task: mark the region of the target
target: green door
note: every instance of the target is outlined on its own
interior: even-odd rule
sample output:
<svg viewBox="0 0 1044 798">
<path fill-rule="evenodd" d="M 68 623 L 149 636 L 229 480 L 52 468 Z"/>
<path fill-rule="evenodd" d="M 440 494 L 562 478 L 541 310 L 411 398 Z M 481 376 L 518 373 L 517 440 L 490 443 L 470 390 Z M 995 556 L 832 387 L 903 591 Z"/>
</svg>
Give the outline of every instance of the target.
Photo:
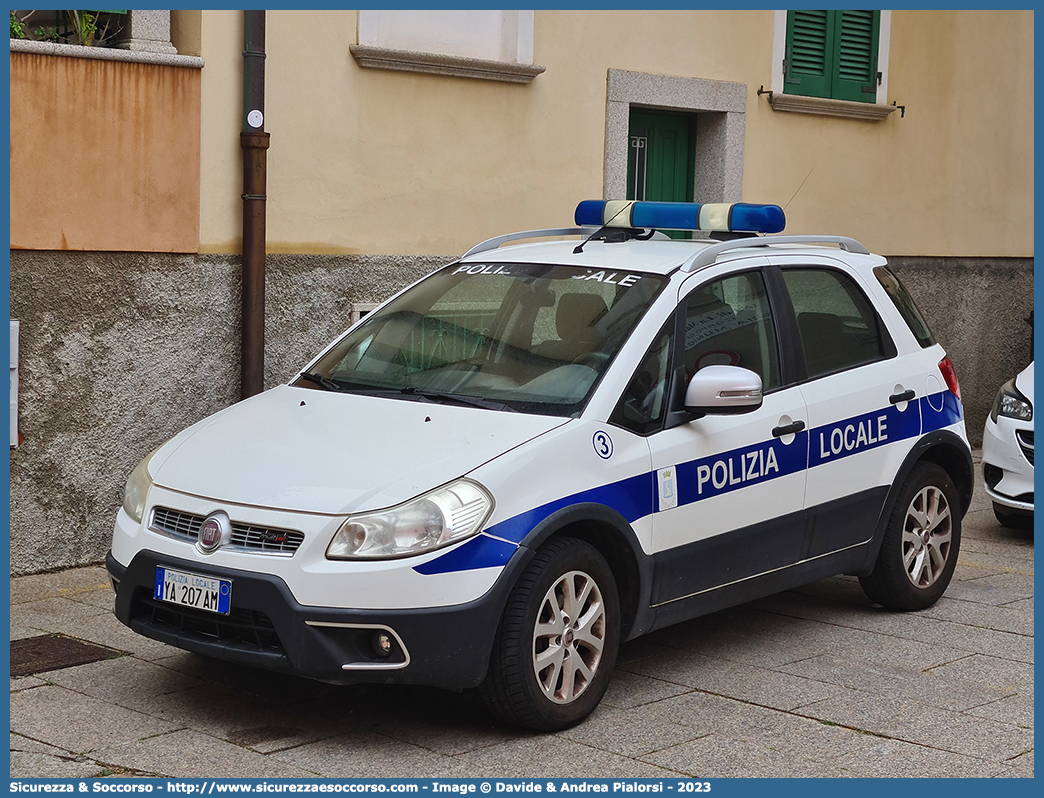
<svg viewBox="0 0 1044 798">
<path fill-rule="evenodd" d="M 689 202 L 693 201 L 695 137 L 695 117 L 681 114 L 633 109 L 630 114 L 627 191 L 626 199 Z M 668 235 L 677 238 L 688 238 L 691 234 L 669 230 Z"/>
</svg>

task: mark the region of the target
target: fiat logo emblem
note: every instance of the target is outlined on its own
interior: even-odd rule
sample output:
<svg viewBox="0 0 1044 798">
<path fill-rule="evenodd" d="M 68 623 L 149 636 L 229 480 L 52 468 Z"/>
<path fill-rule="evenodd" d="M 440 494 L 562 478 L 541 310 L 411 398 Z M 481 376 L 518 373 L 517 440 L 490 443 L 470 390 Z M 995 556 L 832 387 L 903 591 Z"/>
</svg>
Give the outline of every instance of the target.
<svg viewBox="0 0 1044 798">
<path fill-rule="evenodd" d="M 227 515 L 222 512 L 216 512 L 207 517 L 200 528 L 198 536 L 198 547 L 201 552 L 208 553 L 213 552 L 222 545 L 227 544 L 231 539 L 231 524 Z"/>
</svg>

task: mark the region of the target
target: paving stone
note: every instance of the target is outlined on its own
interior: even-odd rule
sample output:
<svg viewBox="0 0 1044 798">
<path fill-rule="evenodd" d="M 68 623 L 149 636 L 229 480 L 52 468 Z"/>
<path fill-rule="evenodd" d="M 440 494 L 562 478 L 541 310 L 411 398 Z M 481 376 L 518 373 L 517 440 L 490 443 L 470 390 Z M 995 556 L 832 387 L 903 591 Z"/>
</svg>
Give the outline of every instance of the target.
<svg viewBox="0 0 1044 798">
<path fill-rule="evenodd" d="M 1006 604 L 1028 598 L 1034 595 L 1032 574 L 1020 574 L 1008 572 L 985 577 L 978 579 L 953 582 L 947 587 L 946 596 L 951 599 L 967 601 L 994 606 L 1002 606 Z"/>
<path fill-rule="evenodd" d="M 871 662 L 895 663 L 911 669 L 919 670 L 954 660 L 966 653 L 951 647 L 919 642 L 894 634 L 885 635 L 851 626 L 851 615 L 834 623 L 833 611 L 823 609 L 815 599 L 797 594 L 787 594 L 789 601 L 788 611 L 814 616 L 826 613 L 826 618 L 805 618 L 798 624 L 788 624 L 780 630 L 765 629 L 760 635 L 764 642 L 762 648 L 767 651 L 765 662 L 756 664 L 774 667 L 824 654 L 831 654 L 843 651 L 847 658 Z M 771 656 L 772 646 L 779 644 L 787 650 L 805 653 L 803 657 L 785 657 L 786 662 L 779 662 Z M 868 608 L 867 612 L 858 614 L 858 618 L 876 617 L 878 611 Z"/>
<path fill-rule="evenodd" d="M 624 710 L 602 704 L 584 723 L 563 732 L 558 736 L 596 748 L 630 757 L 636 757 L 693 739 L 700 734 L 692 728 L 675 722 L 666 717 L 656 706 Z"/>
<path fill-rule="evenodd" d="M 839 758 L 838 763 L 853 776 L 863 778 L 990 778 L 1010 770 L 999 763 L 896 740 L 875 739 L 870 748 L 862 752 L 848 754 Z"/>
<path fill-rule="evenodd" d="M 679 772 L 647 762 L 622 756 L 567 739 L 560 734 L 552 739 L 543 735 L 529 736 L 459 756 L 454 759 L 469 777 L 506 778 L 538 778 L 542 780 L 554 778 L 669 778 L 678 776 Z"/>
<path fill-rule="evenodd" d="M 11 607 L 11 626 L 22 626 L 43 631 L 47 633 L 55 633 L 70 629 L 75 629 L 77 625 L 85 620 L 105 613 L 105 610 L 89 605 L 63 598 L 53 598 L 19 604 Z"/>
<path fill-rule="evenodd" d="M 995 529 L 990 531 L 988 535 L 974 537 L 966 536 L 962 537 L 961 550 L 959 561 L 963 559 L 1013 569 L 1032 569 L 1034 551 L 1032 537 L 1026 537 L 1021 531 L 1014 531 L 1014 535 L 997 524 Z M 970 527 L 966 520 L 965 529 Z"/>
<path fill-rule="evenodd" d="M 148 714 L 166 720 L 179 727 L 185 727 L 260 753 L 269 753 L 344 733 L 353 729 L 351 722 L 337 723 L 322 717 L 313 709 L 289 706 L 275 698 L 264 698 L 249 694 L 236 693 L 221 686 L 206 684 L 202 686 L 156 696 L 148 701 Z"/>
<path fill-rule="evenodd" d="M 1003 688 L 943 673 L 948 666 L 942 666 L 926 673 L 896 666 L 876 665 L 833 656 L 822 656 L 781 667 L 785 672 L 838 685 L 847 689 L 877 695 L 888 695 L 954 711 L 961 711 L 1001 698 L 1012 693 L 1014 688 Z"/>
<path fill-rule="evenodd" d="M 920 612 L 923 616 L 1027 636 L 1033 636 L 1034 632 L 1033 612 L 1006 606 L 994 606 L 984 603 L 952 599 L 945 595 L 933 606 Z"/>
<path fill-rule="evenodd" d="M 734 629 L 715 630 L 678 641 L 681 649 L 698 653 L 705 656 L 736 661 L 763 667 L 770 668 L 807 658 L 810 654 L 808 648 L 786 642 L 786 633 L 780 630 L 770 636 L 760 636 L 741 626 Z"/>
<path fill-rule="evenodd" d="M 145 660 L 157 660 L 167 657 L 180 650 L 138 634 L 122 624 L 109 612 L 78 620 L 76 624 L 76 636 L 81 639 L 113 647 Z"/>
<path fill-rule="evenodd" d="M 1003 605 L 1005 609 L 1011 610 L 1024 613 L 1028 613 L 1032 619 L 1034 607 L 1034 598 L 1026 598 Z"/>
<path fill-rule="evenodd" d="M 1027 689 L 1022 689 L 1017 693 L 1002 699 L 968 709 L 965 714 L 986 718 L 1002 723 L 1013 724 L 1023 728 L 1032 729 L 1034 724 L 1034 689 L 1031 687 Z"/>
<path fill-rule="evenodd" d="M 427 749 L 439 754 L 453 756 L 483 749 L 520 737 L 525 733 L 499 723 L 485 715 L 481 721 L 464 715 L 448 713 L 440 720 L 403 717 L 397 714 L 386 717 L 372 726 L 373 731 L 387 737 Z"/>
<path fill-rule="evenodd" d="M 82 754 L 101 748 L 131 741 L 136 741 L 169 731 L 174 727 L 170 723 L 57 686 L 48 686 L 10 694 L 11 729 L 20 735 L 47 742 L 71 752 Z"/>
<path fill-rule="evenodd" d="M 994 761 L 999 761 L 1022 753 L 1033 747 L 1033 735 L 1031 730 L 950 711 L 907 700 L 887 696 L 847 693 L 801 708 L 801 714 L 860 730 L 917 744 Z"/>
<path fill-rule="evenodd" d="M 1018 778 L 1034 778 L 1034 752 L 1032 749 L 1016 757 L 1008 760 L 1007 764 L 1011 767 L 1012 771 L 1011 776 Z"/>
<path fill-rule="evenodd" d="M 661 701 L 666 698 L 686 692 L 689 688 L 664 680 L 630 672 L 618 667 L 614 673 L 607 693 L 601 703 L 623 709 L 630 709 L 640 706 Z"/>
<path fill-rule="evenodd" d="M 405 742 L 369 732 L 355 732 L 324 740 L 271 754 L 270 759 L 325 777 L 338 778 L 463 778 L 474 774 L 463 768 L 457 759 Z"/>
<path fill-rule="evenodd" d="M 24 690 L 46 685 L 48 683 L 37 676 L 26 676 L 24 677 L 16 677 L 10 679 L 10 691 L 13 692 Z"/>
<path fill-rule="evenodd" d="M 1031 663 L 1018 662 L 1013 660 L 979 654 L 973 654 L 950 663 L 929 670 L 932 675 L 968 682 L 976 682 L 993 690 L 1008 692 L 1028 687 L 1032 689 L 1034 682 L 1034 669 Z"/>
<path fill-rule="evenodd" d="M 846 753 L 863 750 L 869 747 L 874 738 L 833 724 L 791 713 L 705 694 L 691 693 L 656 705 L 665 715 L 681 723 L 687 723 L 714 737 L 732 739 L 740 742 L 761 744 L 774 750 L 820 762 L 828 762 Z"/>
<path fill-rule="evenodd" d="M 46 635 L 48 633 L 40 629 L 32 628 L 28 626 L 18 625 L 12 622 L 10 629 L 10 640 L 26 639 L 30 637 Z"/>
<path fill-rule="evenodd" d="M 965 552 L 962 547 L 961 555 L 952 577 L 953 580 L 962 581 L 978 579 L 983 577 L 1007 572 L 1008 568 L 1000 564 L 987 562 L 977 559 L 974 552 Z"/>
<path fill-rule="evenodd" d="M 111 593 L 107 572 L 103 566 L 90 566 L 65 570 L 59 572 L 19 577 L 11 580 L 10 591 L 10 600 L 13 605 L 53 598 L 68 597 L 84 592 L 93 592 L 103 588 Z"/>
<path fill-rule="evenodd" d="M 297 767 L 290 763 L 242 748 L 193 730 L 184 729 L 133 742 L 112 746 L 94 753 L 95 758 L 109 765 L 169 778 L 313 778 L 318 774 Z"/>
<path fill-rule="evenodd" d="M 835 764 L 817 762 L 793 756 L 760 743 L 746 742 L 710 735 L 671 748 L 646 755 L 641 759 L 652 764 L 677 771 L 693 778 L 812 778 L 817 777 L 838 778 L 849 774 Z"/>
<path fill-rule="evenodd" d="M 41 753 L 26 753 L 10 751 L 10 778 L 32 778 L 65 779 L 90 778 L 100 775 L 105 771 L 105 767 L 90 760 L 80 760 Z"/>
<path fill-rule="evenodd" d="M 906 639 L 964 652 L 986 653 L 1026 662 L 1033 662 L 1033 637 L 932 618 L 919 613 L 899 613 L 883 611 L 879 613 L 853 615 L 848 618 L 845 625 L 877 633 Z"/>
<path fill-rule="evenodd" d="M 840 692 L 839 688 L 821 682 L 727 660 L 706 657 L 692 653 L 662 655 L 624 666 L 631 671 L 721 695 L 780 709 L 791 709 L 818 701 Z"/>
<path fill-rule="evenodd" d="M 156 697 L 200 686 L 202 682 L 192 677 L 131 657 L 122 657 L 115 661 L 105 660 L 75 667 L 49 672 L 48 679 L 55 684 L 113 705 L 122 706 L 146 714 L 151 714 Z"/>
</svg>

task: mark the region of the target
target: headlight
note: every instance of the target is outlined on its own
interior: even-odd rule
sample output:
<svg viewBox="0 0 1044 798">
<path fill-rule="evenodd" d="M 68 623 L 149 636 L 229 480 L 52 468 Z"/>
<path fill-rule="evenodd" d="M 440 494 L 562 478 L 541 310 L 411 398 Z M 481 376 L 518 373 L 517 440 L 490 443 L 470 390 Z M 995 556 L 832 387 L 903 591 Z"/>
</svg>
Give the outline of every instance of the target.
<svg viewBox="0 0 1044 798">
<path fill-rule="evenodd" d="M 991 418 L 995 423 L 999 415 L 1019 420 L 1032 421 L 1032 405 L 1015 387 L 1013 379 L 1003 385 L 998 393 L 991 412 Z"/>
<path fill-rule="evenodd" d="M 326 552 L 328 559 L 377 559 L 410 556 L 433 550 L 478 534 L 492 511 L 494 503 L 489 493 L 475 482 L 462 479 L 395 507 L 376 512 L 350 516 L 336 532 Z"/>
<path fill-rule="evenodd" d="M 160 447 L 158 447 L 151 452 L 139 463 L 130 476 L 125 486 L 123 508 L 134 521 L 140 523 L 142 518 L 148 493 L 153 483 L 148 470 L 149 463 Z"/>
</svg>

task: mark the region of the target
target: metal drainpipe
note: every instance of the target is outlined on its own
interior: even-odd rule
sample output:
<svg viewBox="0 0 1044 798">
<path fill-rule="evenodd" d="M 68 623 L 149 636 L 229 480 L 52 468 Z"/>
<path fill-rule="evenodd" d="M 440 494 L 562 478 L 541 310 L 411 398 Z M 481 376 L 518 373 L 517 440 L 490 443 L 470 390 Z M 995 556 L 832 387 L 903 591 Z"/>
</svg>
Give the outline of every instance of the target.
<svg viewBox="0 0 1044 798">
<path fill-rule="evenodd" d="M 243 154 L 242 334 L 241 357 L 241 394 L 244 399 L 263 391 L 264 363 L 266 220 L 266 184 L 267 152 L 270 136 L 263 130 L 264 116 L 265 11 L 244 11 L 244 101 L 241 138 Z"/>
</svg>

